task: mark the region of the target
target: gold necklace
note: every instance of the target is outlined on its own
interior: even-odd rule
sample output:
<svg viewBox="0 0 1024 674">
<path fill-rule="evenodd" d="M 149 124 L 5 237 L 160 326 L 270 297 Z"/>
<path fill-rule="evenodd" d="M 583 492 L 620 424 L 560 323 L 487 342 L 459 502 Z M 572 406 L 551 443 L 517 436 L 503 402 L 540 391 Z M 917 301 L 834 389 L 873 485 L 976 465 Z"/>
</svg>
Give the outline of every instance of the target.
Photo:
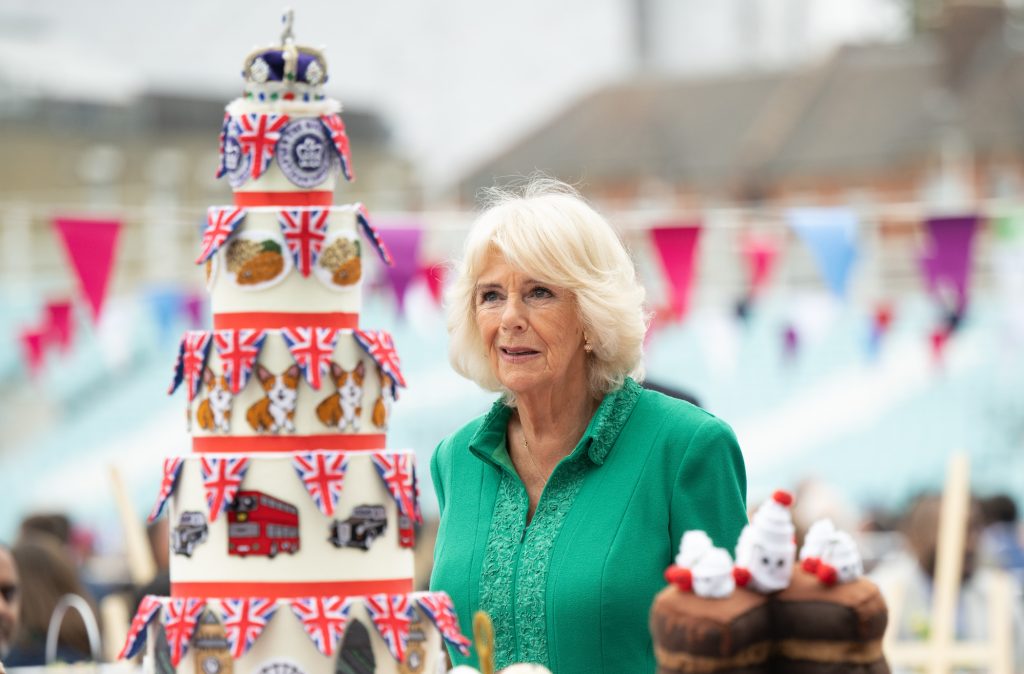
<svg viewBox="0 0 1024 674">
<path fill-rule="evenodd" d="M 546 482 L 546 480 L 543 475 L 543 472 L 532 456 L 525 434 L 525 430 L 523 430 L 524 440 L 524 445 L 527 456 L 533 468 L 534 474 Z"/>
</svg>

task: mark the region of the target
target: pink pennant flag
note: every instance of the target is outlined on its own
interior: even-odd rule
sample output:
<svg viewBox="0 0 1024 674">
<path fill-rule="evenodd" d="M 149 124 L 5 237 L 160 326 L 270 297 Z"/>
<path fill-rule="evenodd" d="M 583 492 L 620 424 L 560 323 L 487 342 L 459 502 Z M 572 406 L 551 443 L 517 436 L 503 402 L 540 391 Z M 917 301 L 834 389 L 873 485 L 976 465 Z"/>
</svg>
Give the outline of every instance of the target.
<svg viewBox="0 0 1024 674">
<path fill-rule="evenodd" d="M 117 241 L 121 227 L 121 222 L 116 220 L 96 220 L 80 218 L 56 218 L 54 224 L 63 242 L 76 273 L 82 293 L 88 302 L 92 312 L 93 319 L 98 322 L 107 292 L 110 275 L 113 265 Z"/>
<path fill-rule="evenodd" d="M 46 306 L 46 341 L 57 345 L 65 352 L 69 351 L 72 341 L 72 304 L 70 300 L 50 301 Z"/>
<path fill-rule="evenodd" d="M 25 362 L 30 375 L 34 376 L 38 375 L 41 370 L 44 363 L 46 342 L 44 331 L 36 328 L 23 329 L 19 337 Z"/>
<path fill-rule="evenodd" d="M 404 314 L 404 304 L 406 291 L 420 268 L 419 259 L 422 236 L 422 227 L 415 225 L 407 225 L 401 227 L 397 227 L 380 230 L 380 234 L 393 261 L 393 265 L 386 267 L 385 272 L 388 280 L 395 294 L 400 314 Z"/>
<path fill-rule="evenodd" d="M 420 272 L 424 278 L 431 296 L 439 307 L 442 303 L 442 296 L 444 284 L 446 277 L 447 269 L 444 264 L 438 263 L 424 266 Z"/>
<path fill-rule="evenodd" d="M 742 252 L 747 264 L 749 275 L 749 296 L 753 297 L 760 294 L 770 278 L 778 253 L 778 245 L 774 239 L 766 235 L 759 235 L 751 234 L 746 237 L 742 246 Z"/>
<path fill-rule="evenodd" d="M 701 230 L 701 223 L 696 222 L 685 224 L 668 224 L 652 228 L 651 232 L 654 244 L 658 251 L 669 288 L 670 308 L 676 320 L 682 320 L 688 311 L 690 293 L 695 269 L 694 256 Z"/>
</svg>

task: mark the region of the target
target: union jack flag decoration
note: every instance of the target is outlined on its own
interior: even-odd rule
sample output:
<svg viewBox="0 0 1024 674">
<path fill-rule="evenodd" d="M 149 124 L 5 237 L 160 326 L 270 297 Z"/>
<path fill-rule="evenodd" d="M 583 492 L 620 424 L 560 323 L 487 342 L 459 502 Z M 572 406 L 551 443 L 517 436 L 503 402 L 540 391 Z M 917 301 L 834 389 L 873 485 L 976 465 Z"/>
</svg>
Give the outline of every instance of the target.
<svg viewBox="0 0 1024 674">
<path fill-rule="evenodd" d="M 262 330 L 246 329 L 225 329 L 214 332 L 215 344 L 223 366 L 223 370 L 231 388 L 233 394 L 237 395 L 246 384 L 252 374 L 256 360 L 266 337 L 266 332 Z"/>
<path fill-rule="evenodd" d="M 401 513 L 415 522 L 422 523 L 422 518 L 417 499 L 417 486 L 413 458 L 412 454 L 395 454 L 384 452 L 374 452 L 371 457 L 377 471 Z"/>
<path fill-rule="evenodd" d="M 240 223 L 245 219 L 246 213 L 245 209 L 237 207 L 209 207 L 207 212 L 206 225 L 202 234 L 201 251 L 195 262 L 200 265 L 208 260 L 223 244 L 231 235 Z"/>
<path fill-rule="evenodd" d="M 276 611 L 276 601 L 269 598 L 251 598 L 226 598 L 221 601 L 222 611 L 222 622 L 230 648 L 232 657 L 237 660 L 243 656 L 253 645 Z"/>
<path fill-rule="evenodd" d="M 337 114 L 331 115 L 322 115 L 321 119 L 332 141 L 341 161 L 342 170 L 347 180 L 351 182 L 355 179 L 350 153 L 349 141 L 342 118 Z"/>
<path fill-rule="evenodd" d="M 146 640 L 146 629 L 161 605 L 157 597 L 153 595 L 146 595 L 142 600 L 132 621 L 123 647 L 119 654 L 118 659 L 132 658 L 140 651 Z"/>
<path fill-rule="evenodd" d="M 286 243 L 293 257 L 296 267 L 304 277 L 309 277 L 326 240 L 327 220 L 331 210 L 327 208 L 303 208 L 278 211 L 278 221 Z"/>
<path fill-rule="evenodd" d="M 212 342 L 210 332 L 201 330 L 191 330 L 186 332 L 180 344 L 179 353 L 174 372 L 174 377 L 167 393 L 172 394 L 184 380 L 187 384 L 188 402 L 192 401 L 198 393 L 202 380 L 202 373 L 206 363 Z"/>
<path fill-rule="evenodd" d="M 214 522 L 220 512 L 226 512 L 240 488 L 243 478 L 248 467 L 248 458 L 208 457 L 202 457 L 200 467 L 209 513 L 210 523 Z"/>
<path fill-rule="evenodd" d="M 160 517 L 167 501 L 173 492 L 182 468 L 183 462 L 180 457 L 165 458 L 163 465 L 163 475 L 160 488 L 156 502 L 152 510 L 147 519 L 151 523 Z"/>
<path fill-rule="evenodd" d="M 198 622 L 199 616 L 205 607 L 205 602 L 196 598 L 170 598 L 165 601 L 162 619 L 170 652 L 172 666 L 176 667 L 186 652 Z"/>
<path fill-rule="evenodd" d="M 470 640 L 462 634 L 454 608 L 453 603 L 445 591 L 420 594 L 416 598 L 418 605 L 438 629 L 445 641 L 464 655 L 469 655 L 469 650 Z"/>
<path fill-rule="evenodd" d="M 216 172 L 215 177 L 219 179 L 226 173 L 227 169 L 224 158 L 225 142 L 231 120 L 229 113 L 225 112 L 223 121 L 220 133 L 218 137 L 218 168 Z"/>
<path fill-rule="evenodd" d="M 365 331 L 356 329 L 352 332 L 357 341 L 397 386 L 406 387 L 406 383 L 401 372 L 400 361 L 391 336 L 388 332 L 382 330 L 376 331 Z"/>
<path fill-rule="evenodd" d="M 406 594 L 389 595 L 385 593 L 365 597 L 366 608 L 380 635 L 386 643 L 393 657 L 402 664 L 405 660 L 410 624 L 412 617 L 412 606 Z"/>
<path fill-rule="evenodd" d="M 295 455 L 292 459 L 292 464 L 305 487 L 321 512 L 328 517 L 333 516 L 341 494 L 344 480 L 348 465 L 348 460 L 345 454 L 339 451 L 321 451 Z"/>
<path fill-rule="evenodd" d="M 330 369 L 331 359 L 338 336 L 338 330 L 333 328 L 317 327 L 300 327 L 280 330 L 296 363 L 300 368 L 305 378 L 312 388 L 319 390 L 322 376 L 326 376 Z"/>
<path fill-rule="evenodd" d="M 345 631 L 349 616 L 350 604 L 342 598 L 334 596 L 296 598 L 290 601 L 293 612 L 302 623 L 307 634 L 321 653 L 330 658 L 334 653 L 338 643 Z"/>
<path fill-rule="evenodd" d="M 356 203 L 353 207 L 355 208 L 357 221 L 366 237 L 370 240 L 374 248 L 383 262 L 389 266 L 394 266 L 394 262 L 386 245 L 380 236 L 379 232 L 370 224 L 368 211 L 362 203 Z"/>
<path fill-rule="evenodd" d="M 288 115 L 248 113 L 240 116 L 238 120 L 240 128 L 238 139 L 243 152 L 250 156 L 252 169 L 252 179 L 258 179 L 267 168 L 273 157 L 276 144 L 280 137 L 282 128 L 288 123 L 289 119 Z"/>
</svg>

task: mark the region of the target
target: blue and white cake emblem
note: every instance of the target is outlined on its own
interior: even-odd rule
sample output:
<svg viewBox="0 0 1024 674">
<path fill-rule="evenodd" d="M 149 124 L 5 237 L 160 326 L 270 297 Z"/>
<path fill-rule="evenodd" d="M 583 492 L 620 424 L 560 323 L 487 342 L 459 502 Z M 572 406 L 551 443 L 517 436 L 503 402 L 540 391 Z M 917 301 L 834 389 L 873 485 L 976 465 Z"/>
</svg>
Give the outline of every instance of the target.
<svg viewBox="0 0 1024 674">
<path fill-rule="evenodd" d="M 283 128 L 275 149 L 275 157 L 282 172 L 292 183 L 301 188 L 312 188 L 322 183 L 328 176 L 331 166 L 331 141 L 321 121 L 317 118 L 300 118 L 291 121 Z"/>
<path fill-rule="evenodd" d="M 238 137 L 240 130 L 237 120 L 231 119 L 227 127 L 224 143 L 223 158 L 225 173 L 231 186 L 237 188 L 244 184 L 249 177 L 251 161 L 249 154 L 244 151 Z"/>
</svg>

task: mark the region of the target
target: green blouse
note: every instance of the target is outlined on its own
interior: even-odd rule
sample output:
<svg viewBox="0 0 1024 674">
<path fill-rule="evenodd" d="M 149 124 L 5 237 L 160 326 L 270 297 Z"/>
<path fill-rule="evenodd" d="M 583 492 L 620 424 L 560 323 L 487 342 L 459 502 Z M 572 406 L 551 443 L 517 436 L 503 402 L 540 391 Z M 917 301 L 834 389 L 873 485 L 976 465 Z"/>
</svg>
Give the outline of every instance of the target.
<svg viewBox="0 0 1024 674">
<path fill-rule="evenodd" d="M 473 614 L 481 608 L 491 616 L 495 632 L 495 668 L 518 662 L 544 663 L 554 674 L 653 673 L 656 665 L 648 629 L 648 613 L 655 594 L 664 586 L 663 572 L 674 560 L 683 531 L 704 529 L 718 546 L 732 550 L 745 521 L 746 478 L 742 455 L 729 425 L 695 406 L 642 388 L 629 378 L 619 390 L 606 395 L 574 451 L 557 465 L 543 492 L 531 523 L 526 525 L 528 497 L 507 453 L 506 432 L 511 409 L 498 400 L 487 415 L 476 419 L 440 443 L 432 458 L 431 470 L 441 514 L 430 589 L 446 591 L 452 597 L 462 628 L 470 634 Z M 452 650 L 453 663 L 476 665 L 475 656 L 466 659 Z"/>
</svg>

